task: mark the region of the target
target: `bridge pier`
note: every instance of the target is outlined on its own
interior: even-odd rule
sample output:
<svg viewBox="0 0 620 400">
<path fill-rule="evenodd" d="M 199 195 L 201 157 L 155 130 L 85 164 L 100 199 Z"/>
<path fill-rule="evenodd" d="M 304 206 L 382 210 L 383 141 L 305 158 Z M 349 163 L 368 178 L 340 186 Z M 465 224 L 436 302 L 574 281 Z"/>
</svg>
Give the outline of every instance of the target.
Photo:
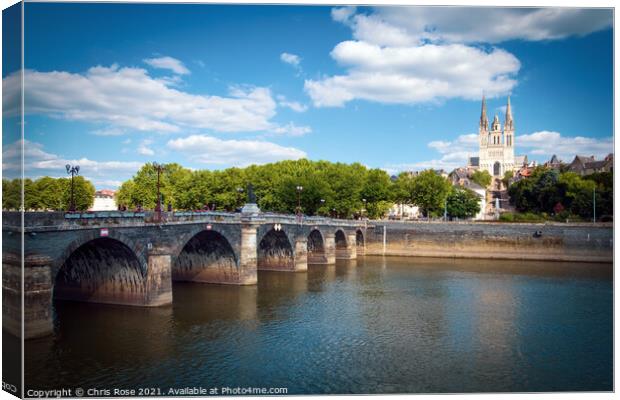
<svg viewBox="0 0 620 400">
<path fill-rule="evenodd" d="M 295 265 L 294 271 L 296 272 L 303 271 L 307 271 L 308 267 L 308 252 L 307 247 L 308 245 L 307 238 L 303 237 L 297 237 L 295 243 L 295 249 L 294 260 L 295 258 L 294 267 Z"/>
<path fill-rule="evenodd" d="M 30 255 L 25 258 L 24 263 L 24 332 L 24 339 L 36 338 L 48 335 L 53 332 L 53 323 L 52 300 L 53 290 L 52 267 L 51 269 L 52 261 L 50 257 L 35 255 Z M 17 324 L 12 323 L 7 326 L 10 333 L 14 326 L 21 326 L 21 315 L 12 313 L 10 319 L 18 318 Z M 16 335 L 21 337 L 21 331 Z M 9 304 L 15 302 L 9 300 Z M 18 304 L 22 302 L 18 300 Z"/>
<path fill-rule="evenodd" d="M 151 250 L 148 255 L 147 268 L 147 274 L 145 282 L 145 305 L 152 307 L 166 305 L 172 303 L 172 280 L 171 273 L 172 265 L 171 256 L 167 250 Z"/>
<path fill-rule="evenodd" d="M 324 236 L 324 242 L 325 260 L 325 264 L 336 264 L 336 242 L 334 233 L 326 233 Z"/>
<path fill-rule="evenodd" d="M 241 241 L 239 261 L 239 284 L 248 285 L 252 285 L 257 283 L 257 270 L 258 266 L 257 251 L 257 232 L 258 224 L 252 223 L 246 223 L 242 225 L 241 234 Z"/>
</svg>

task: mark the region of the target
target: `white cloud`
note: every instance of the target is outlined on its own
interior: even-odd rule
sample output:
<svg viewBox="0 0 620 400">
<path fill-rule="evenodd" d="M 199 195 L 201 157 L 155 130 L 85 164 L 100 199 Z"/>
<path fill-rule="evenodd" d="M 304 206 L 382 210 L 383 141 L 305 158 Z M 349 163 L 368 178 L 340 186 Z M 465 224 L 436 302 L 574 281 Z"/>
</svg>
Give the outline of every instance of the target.
<svg viewBox="0 0 620 400">
<path fill-rule="evenodd" d="M 107 181 L 128 178 L 140 169 L 143 163 L 134 161 L 97 161 L 86 158 L 74 159 L 68 159 L 45 151 L 42 144 L 25 140 L 24 145 L 24 176 L 34 178 L 46 175 L 56 177 L 66 176 L 65 164 L 80 165 L 80 174 L 91 180 L 97 185 L 99 181 Z M 3 176 L 9 178 L 19 177 L 20 168 L 21 140 L 11 144 L 3 146 L 2 158 Z"/>
<path fill-rule="evenodd" d="M 294 66 L 297 67 L 300 65 L 301 59 L 298 55 L 293 54 L 285 52 L 281 53 L 280 57 L 281 61 Z"/>
<path fill-rule="evenodd" d="M 126 134 L 125 130 L 115 127 L 105 127 L 107 128 L 98 129 L 90 132 L 93 134 L 99 136 L 121 136 Z"/>
<path fill-rule="evenodd" d="M 550 158 L 554 153 L 565 162 L 571 162 L 575 155 L 594 156 L 599 159 L 614 151 L 613 141 L 613 137 L 595 138 L 579 136 L 572 137 L 562 136 L 559 132 L 551 131 L 539 131 L 529 134 L 516 136 L 515 141 L 516 146 L 525 149 L 525 153 L 544 158 Z"/>
<path fill-rule="evenodd" d="M 501 49 L 485 50 L 458 44 L 440 46 L 431 44 L 415 47 L 383 47 L 362 41 L 346 41 L 338 44 L 330 54 L 341 65 L 347 68 L 347 74 L 328 77 L 318 80 L 306 80 L 305 89 L 317 107 L 334 106 L 343 106 L 346 102 L 356 99 L 360 99 L 385 103 L 411 104 L 457 97 L 468 99 L 479 99 L 484 89 L 488 98 L 509 93 L 516 84 L 514 76 L 520 68 L 520 62 L 511 54 Z"/>
<path fill-rule="evenodd" d="M 606 9 L 555 7 L 537 8 L 477 7 L 386 7 L 374 9 L 372 13 L 351 15 L 342 21 L 331 14 L 334 20 L 344 22 L 351 26 L 356 39 L 380 45 L 418 45 L 425 42 L 444 43 L 497 43 L 515 39 L 531 41 L 556 40 L 576 35 L 581 36 L 612 26 L 613 20 L 613 12 L 611 8 Z"/>
<path fill-rule="evenodd" d="M 171 87 L 160 80 L 152 78 L 145 69 L 137 68 L 119 68 L 116 64 L 109 67 L 93 67 L 83 74 L 56 71 L 48 72 L 25 70 L 26 112 L 52 115 L 69 120 L 105 123 L 111 128 L 158 132 L 178 132 L 185 128 L 208 129 L 221 132 L 254 132 L 268 130 L 273 124 L 269 121 L 276 113 L 276 104 L 268 88 L 245 86 L 230 87 L 229 97 L 191 94 Z M 18 104 L 20 76 L 15 73 L 3 78 L 3 105 Z M 18 108 L 7 109 L 6 115 L 18 115 Z"/>
<path fill-rule="evenodd" d="M 278 106 L 288 108 L 296 112 L 303 112 L 307 111 L 308 107 L 305 105 L 295 101 L 288 101 L 285 96 L 279 95 L 276 97 L 278 101 Z"/>
<path fill-rule="evenodd" d="M 163 57 L 153 58 L 143 60 L 144 62 L 154 68 L 171 70 L 173 73 L 181 75 L 188 74 L 191 72 L 186 67 L 180 60 L 167 56 Z"/>
<path fill-rule="evenodd" d="M 305 81 L 305 89 L 316 107 L 337 107 L 356 99 L 386 103 L 409 104 L 440 101 L 451 98 L 478 99 L 484 91 L 489 98 L 509 94 L 517 84 L 516 75 L 520 68 L 520 62 L 515 56 L 500 48 L 485 46 L 509 40 L 553 40 L 575 35 L 583 35 L 612 26 L 613 14 L 611 9 L 453 7 L 395 7 L 373 8 L 370 12 L 360 12 L 354 7 L 332 8 L 332 19 L 351 27 L 353 39 L 339 43 L 331 53 L 333 60 L 346 69 L 346 73 Z"/>
<path fill-rule="evenodd" d="M 348 22 L 351 17 L 355 14 L 356 10 L 356 6 L 347 6 L 343 7 L 337 7 L 332 9 L 331 12 L 332 19 L 336 21 L 345 23 Z"/>
<path fill-rule="evenodd" d="M 252 164 L 260 164 L 289 159 L 298 159 L 306 157 L 306 153 L 298 149 L 288 147 L 284 147 L 271 142 L 250 140 L 222 140 L 214 137 L 203 135 L 194 135 L 187 137 L 168 141 L 167 146 L 172 150 L 182 153 L 192 161 L 207 164 L 231 164 L 235 166 L 246 166 Z"/>
<path fill-rule="evenodd" d="M 137 149 L 138 154 L 148 156 L 152 156 L 156 153 L 149 147 L 153 142 L 154 141 L 147 139 L 143 140 L 142 140 Z"/>
<path fill-rule="evenodd" d="M 298 126 L 291 122 L 287 124 L 282 126 L 278 126 L 273 129 L 272 132 L 278 135 L 283 135 L 299 137 L 312 132 L 312 129 L 308 126 Z"/>
</svg>

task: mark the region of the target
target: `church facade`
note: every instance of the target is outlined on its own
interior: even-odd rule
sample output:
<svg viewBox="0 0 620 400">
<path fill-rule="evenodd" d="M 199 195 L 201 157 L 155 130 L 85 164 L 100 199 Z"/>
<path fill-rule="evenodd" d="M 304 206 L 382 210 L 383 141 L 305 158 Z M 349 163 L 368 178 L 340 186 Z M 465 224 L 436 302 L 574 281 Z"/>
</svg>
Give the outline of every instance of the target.
<svg viewBox="0 0 620 400">
<path fill-rule="evenodd" d="M 479 152 L 478 157 L 471 157 L 469 160 L 469 167 L 475 169 L 488 171 L 490 175 L 496 178 L 501 178 L 508 171 L 514 171 L 522 167 L 525 158 L 521 156 L 515 156 L 514 150 L 515 144 L 515 128 L 511 108 L 510 97 L 508 97 L 503 129 L 497 114 L 490 125 L 487 115 L 486 100 L 483 95 L 481 114 L 479 124 Z"/>
</svg>

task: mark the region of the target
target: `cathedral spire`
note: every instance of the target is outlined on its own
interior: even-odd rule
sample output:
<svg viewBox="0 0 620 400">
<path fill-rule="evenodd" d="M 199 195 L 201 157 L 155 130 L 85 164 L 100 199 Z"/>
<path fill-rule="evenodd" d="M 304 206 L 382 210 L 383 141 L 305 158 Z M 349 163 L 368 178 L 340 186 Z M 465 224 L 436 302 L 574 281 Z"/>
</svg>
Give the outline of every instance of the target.
<svg viewBox="0 0 620 400">
<path fill-rule="evenodd" d="M 511 130 L 513 130 L 513 120 L 512 113 L 511 109 L 510 96 L 508 96 L 505 119 L 505 124 L 506 129 Z"/>
<path fill-rule="evenodd" d="M 483 131 L 488 131 L 488 124 L 489 124 L 487 116 L 487 112 L 485 95 L 483 93 L 482 101 L 482 105 L 480 121 L 480 130 Z"/>
</svg>

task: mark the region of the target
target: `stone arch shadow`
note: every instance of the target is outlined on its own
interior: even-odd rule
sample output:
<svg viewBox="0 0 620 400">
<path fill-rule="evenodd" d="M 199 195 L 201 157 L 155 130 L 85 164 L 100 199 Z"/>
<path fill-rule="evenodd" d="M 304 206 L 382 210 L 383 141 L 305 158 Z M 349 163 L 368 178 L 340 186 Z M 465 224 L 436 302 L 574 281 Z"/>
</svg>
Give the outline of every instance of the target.
<svg viewBox="0 0 620 400">
<path fill-rule="evenodd" d="M 237 284 L 241 281 L 238 252 L 235 250 L 235 246 L 224 231 L 216 228 L 209 229 L 199 228 L 191 231 L 183 236 L 178 245 L 173 251 L 173 258 L 171 264 L 171 281 L 199 282 L 204 283 Z"/>
<path fill-rule="evenodd" d="M 307 254 L 309 264 L 327 264 L 328 262 L 326 241 L 324 236 L 322 232 L 317 228 L 312 228 L 309 233 L 307 237 Z"/>
<path fill-rule="evenodd" d="M 296 271 L 295 257 L 296 253 L 296 241 L 294 236 L 288 227 L 282 224 L 282 229 L 278 230 L 274 227 L 260 229 L 257 238 L 257 270 Z"/>
<path fill-rule="evenodd" d="M 361 228 L 357 228 L 355 232 L 356 242 L 356 247 L 357 255 L 363 255 L 365 254 L 366 242 L 366 238 L 365 234 Z"/>
<path fill-rule="evenodd" d="M 51 299 L 113 304 L 143 306 L 149 302 L 147 293 L 148 289 L 148 266 L 146 250 L 143 245 L 124 236 L 121 232 L 110 230 L 107 236 L 101 236 L 99 230 L 94 230 L 87 232 L 81 233 L 78 238 L 71 242 L 52 263 L 50 271 L 52 287 Z"/>
</svg>

